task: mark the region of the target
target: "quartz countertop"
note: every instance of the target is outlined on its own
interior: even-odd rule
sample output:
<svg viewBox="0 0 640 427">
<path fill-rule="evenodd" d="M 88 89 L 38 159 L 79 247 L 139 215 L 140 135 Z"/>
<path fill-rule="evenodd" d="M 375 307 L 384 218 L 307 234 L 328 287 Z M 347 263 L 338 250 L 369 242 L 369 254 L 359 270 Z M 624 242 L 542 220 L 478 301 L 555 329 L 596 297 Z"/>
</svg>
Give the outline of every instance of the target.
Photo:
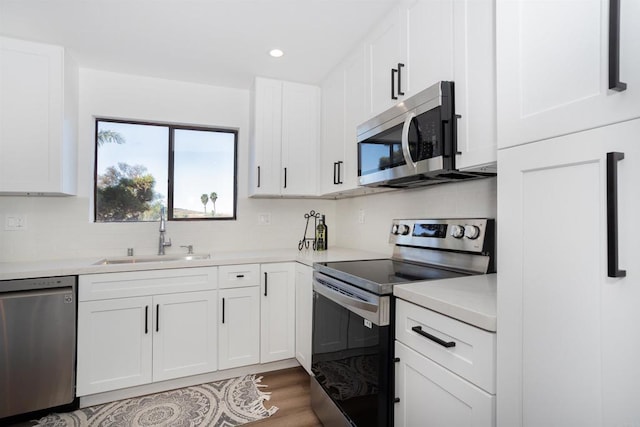
<svg viewBox="0 0 640 427">
<path fill-rule="evenodd" d="M 0 280 L 90 274 L 128 271 L 151 270 L 179 268 L 258 263 L 288 262 L 295 261 L 311 266 L 316 262 L 339 261 L 365 259 L 388 258 L 386 254 L 336 247 L 323 251 L 284 249 L 212 253 L 208 259 L 180 260 L 163 260 L 162 256 L 157 256 L 159 261 L 119 264 L 99 264 L 105 257 L 32 261 L 20 262 L 0 262 Z M 144 255 L 145 259 L 154 255 Z"/>
<path fill-rule="evenodd" d="M 486 274 L 423 282 L 416 282 L 409 284 L 394 286 L 394 295 L 399 298 L 491 332 L 496 332 L 497 328 L 496 303 L 496 274 Z"/>
</svg>

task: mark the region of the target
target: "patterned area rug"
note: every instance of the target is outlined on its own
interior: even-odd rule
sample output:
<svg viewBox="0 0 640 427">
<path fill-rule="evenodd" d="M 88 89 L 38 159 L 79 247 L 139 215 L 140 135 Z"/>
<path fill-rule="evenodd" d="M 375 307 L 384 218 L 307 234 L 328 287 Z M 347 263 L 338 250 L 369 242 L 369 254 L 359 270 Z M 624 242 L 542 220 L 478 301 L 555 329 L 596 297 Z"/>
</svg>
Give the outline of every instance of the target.
<svg viewBox="0 0 640 427">
<path fill-rule="evenodd" d="M 39 420 L 37 426 L 51 427 L 136 427 L 158 426 L 185 427 L 195 426 L 216 427 L 232 427 L 269 417 L 279 409 L 274 406 L 267 410 L 262 403 L 270 398 L 270 393 L 261 392 L 258 387 L 267 387 L 260 384 L 262 377 L 257 378 L 254 374 L 242 377 L 209 383 L 105 404 L 82 409 L 69 413 L 52 414 Z"/>
</svg>

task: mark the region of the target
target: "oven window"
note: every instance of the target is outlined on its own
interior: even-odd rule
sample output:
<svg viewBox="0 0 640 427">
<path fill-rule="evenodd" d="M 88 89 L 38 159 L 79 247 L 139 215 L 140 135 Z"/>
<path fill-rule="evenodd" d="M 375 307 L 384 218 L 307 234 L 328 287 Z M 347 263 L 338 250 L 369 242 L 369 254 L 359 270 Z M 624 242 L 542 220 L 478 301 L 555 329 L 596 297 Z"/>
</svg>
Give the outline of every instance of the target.
<svg viewBox="0 0 640 427">
<path fill-rule="evenodd" d="M 358 426 L 378 426 L 387 425 L 390 384 L 388 363 L 390 352 L 388 343 L 390 339 L 390 326 L 379 327 L 367 321 L 363 318 L 321 295 L 314 293 L 313 336 L 312 370 L 323 389 L 349 418 Z"/>
</svg>

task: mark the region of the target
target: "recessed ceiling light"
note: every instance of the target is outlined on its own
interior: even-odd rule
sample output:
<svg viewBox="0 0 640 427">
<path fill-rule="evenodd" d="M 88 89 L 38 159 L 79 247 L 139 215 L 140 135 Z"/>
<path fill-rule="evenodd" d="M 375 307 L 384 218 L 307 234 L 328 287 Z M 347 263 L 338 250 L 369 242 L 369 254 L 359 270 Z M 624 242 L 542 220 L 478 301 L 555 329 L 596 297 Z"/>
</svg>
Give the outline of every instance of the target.
<svg viewBox="0 0 640 427">
<path fill-rule="evenodd" d="M 272 49 L 269 53 L 271 57 L 277 58 L 281 57 L 285 54 L 284 53 L 282 50 L 278 49 Z"/>
</svg>

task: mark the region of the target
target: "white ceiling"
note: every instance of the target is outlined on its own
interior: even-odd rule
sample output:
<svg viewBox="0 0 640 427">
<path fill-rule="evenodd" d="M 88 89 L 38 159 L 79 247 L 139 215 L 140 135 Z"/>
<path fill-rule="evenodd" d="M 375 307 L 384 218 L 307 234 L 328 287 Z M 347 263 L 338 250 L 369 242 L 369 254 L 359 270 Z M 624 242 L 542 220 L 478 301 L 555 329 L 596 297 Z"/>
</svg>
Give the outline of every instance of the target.
<svg viewBox="0 0 640 427">
<path fill-rule="evenodd" d="M 366 34 L 399 0 L 0 0 L 0 35 L 66 46 L 82 67 L 248 89 L 255 75 L 309 83 L 319 83 L 338 62 L 348 54 Z M 280 60 L 269 57 L 267 52 L 275 47 L 284 50 L 285 54 Z"/>
</svg>

